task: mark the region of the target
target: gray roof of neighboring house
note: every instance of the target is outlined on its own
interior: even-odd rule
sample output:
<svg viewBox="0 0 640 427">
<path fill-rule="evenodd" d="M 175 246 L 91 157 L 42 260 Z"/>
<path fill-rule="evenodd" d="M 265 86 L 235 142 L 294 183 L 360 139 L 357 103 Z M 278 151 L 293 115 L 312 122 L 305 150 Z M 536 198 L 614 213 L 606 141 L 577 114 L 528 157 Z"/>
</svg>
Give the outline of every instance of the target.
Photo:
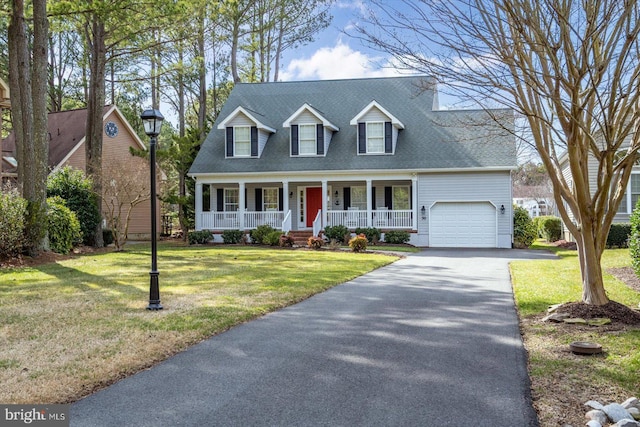
<svg viewBox="0 0 640 427">
<path fill-rule="evenodd" d="M 279 171 L 283 172 L 337 170 L 418 170 L 433 169 L 500 168 L 509 169 L 516 166 L 515 138 L 511 132 L 506 131 L 481 110 L 433 111 L 434 87 L 424 76 L 343 80 L 246 84 L 236 84 L 211 131 L 204 142 L 190 170 L 190 174 L 261 172 Z M 356 127 L 348 123 L 373 100 L 402 122 L 406 129 L 400 130 L 395 155 L 357 155 Z M 326 157 L 290 157 L 290 129 L 282 127 L 283 122 L 306 102 L 339 128 L 333 135 Z M 278 131 L 271 135 L 260 158 L 225 158 L 225 131 L 216 126 L 239 106 L 254 113 L 256 119 Z M 493 110 L 494 114 L 502 118 L 507 129 L 513 129 L 513 114 L 511 110 Z"/>
</svg>

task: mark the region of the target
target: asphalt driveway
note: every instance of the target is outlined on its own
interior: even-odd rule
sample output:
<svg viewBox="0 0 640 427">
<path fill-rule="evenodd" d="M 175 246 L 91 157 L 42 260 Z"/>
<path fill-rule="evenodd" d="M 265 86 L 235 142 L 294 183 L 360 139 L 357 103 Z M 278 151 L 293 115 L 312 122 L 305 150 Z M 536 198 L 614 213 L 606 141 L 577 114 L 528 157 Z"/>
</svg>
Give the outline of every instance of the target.
<svg viewBox="0 0 640 427">
<path fill-rule="evenodd" d="M 141 372 L 72 405 L 70 417 L 72 426 L 471 426 L 538 426 L 537 418 L 531 404 L 525 354 L 519 332 L 507 263 L 516 258 L 553 257 L 543 252 L 507 250 L 427 250 L 411 256 L 297 304 L 220 334 L 146 371 Z"/>
</svg>

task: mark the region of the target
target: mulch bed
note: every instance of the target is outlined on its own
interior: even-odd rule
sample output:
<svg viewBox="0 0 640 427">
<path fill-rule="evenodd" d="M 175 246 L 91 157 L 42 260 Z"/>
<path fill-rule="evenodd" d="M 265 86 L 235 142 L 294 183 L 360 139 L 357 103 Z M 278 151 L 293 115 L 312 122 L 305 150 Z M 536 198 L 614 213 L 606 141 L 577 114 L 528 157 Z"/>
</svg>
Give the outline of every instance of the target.
<svg viewBox="0 0 640 427">
<path fill-rule="evenodd" d="M 567 313 L 572 318 L 592 319 L 597 318 L 610 318 L 613 324 L 617 323 L 630 326 L 640 326 L 640 312 L 614 301 L 611 301 L 606 304 L 598 306 L 588 304 L 580 302 L 573 302 L 564 304 L 557 309 L 557 313 Z"/>
</svg>

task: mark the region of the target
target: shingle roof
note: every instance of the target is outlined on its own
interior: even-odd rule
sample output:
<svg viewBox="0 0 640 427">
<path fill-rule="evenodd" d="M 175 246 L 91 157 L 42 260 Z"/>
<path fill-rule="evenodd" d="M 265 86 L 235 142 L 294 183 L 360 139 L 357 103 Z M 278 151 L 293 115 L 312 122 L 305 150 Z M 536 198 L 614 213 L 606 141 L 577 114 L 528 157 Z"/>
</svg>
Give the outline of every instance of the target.
<svg viewBox="0 0 640 427">
<path fill-rule="evenodd" d="M 515 138 L 492 120 L 486 112 L 480 110 L 468 111 L 433 111 L 434 89 L 425 89 L 425 77 L 395 77 L 386 78 L 299 82 L 285 82 L 236 85 L 230 95 L 210 133 L 204 142 L 190 170 L 190 174 L 286 171 L 359 170 L 408 170 L 486 168 L 513 168 L 516 164 Z M 349 121 L 374 100 L 405 124 L 405 129 L 400 131 L 394 155 L 357 155 L 356 126 L 350 125 Z M 290 130 L 282 127 L 283 122 L 305 103 L 312 105 L 341 130 L 334 134 L 325 157 L 290 157 Z M 271 134 L 260 159 L 244 158 L 225 159 L 225 131 L 216 126 L 239 106 L 260 113 L 262 123 L 276 129 L 276 134 Z M 494 110 L 496 114 L 504 119 L 506 128 L 513 129 L 513 113 L 509 110 Z"/>
<path fill-rule="evenodd" d="M 49 113 L 48 116 L 48 130 L 49 142 L 48 165 L 51 168 L 58 166 L 71 150 L 85 137 L 86 131 L 87 108 Z M 12 131 L 3 142 L 3 153 L 15 153 L 15 135 Z M 106 105 L 103 110 L 103 114 L 106 114 L 112 106 Z"/>
</svg>

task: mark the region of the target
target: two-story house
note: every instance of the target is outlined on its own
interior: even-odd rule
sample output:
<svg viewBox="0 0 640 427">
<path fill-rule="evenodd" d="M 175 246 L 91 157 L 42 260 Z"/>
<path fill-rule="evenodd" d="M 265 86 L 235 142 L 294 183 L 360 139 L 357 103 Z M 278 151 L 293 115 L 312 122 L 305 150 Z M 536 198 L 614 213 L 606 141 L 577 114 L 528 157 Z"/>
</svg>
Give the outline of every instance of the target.
<svg viewBox="0 0 640 427">
<path fill-rule="evenodd" d="M 508 110 L 483 111 L 479 110 L 439 111 L 435 84 L 423 76 L 349 80 L 239 84 L 235 86 L 190 169 L 190 174 L 196 181 L 196 230 L 212 230 L 216 236 L 226 229 L 249 230 L 266 223 L 284 231 L 311 230 L 316 234 L 327 226 L 343 224 L 353 231 L 359 227 L 377 227 L 383 232 L 399 229 L 409 231 L 412 245 L 437 247 L 493 247 L 510 248 L 512 244 L 512 201 L 511 171 L 517 166 L 512 112 Z"/>
</svg>

